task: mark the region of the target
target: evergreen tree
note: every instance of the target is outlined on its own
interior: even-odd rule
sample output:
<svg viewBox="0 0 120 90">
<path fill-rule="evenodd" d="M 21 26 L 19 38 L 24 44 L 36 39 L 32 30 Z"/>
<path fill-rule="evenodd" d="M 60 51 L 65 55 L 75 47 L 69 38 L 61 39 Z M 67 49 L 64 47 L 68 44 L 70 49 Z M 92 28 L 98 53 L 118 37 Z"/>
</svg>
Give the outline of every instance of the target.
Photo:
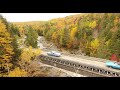
<svg viewBox="0 0 120 90">
<path fill-rule="evenodd" d="M 10 32 L 12 36 L 13 34 L 15 36 L 16 35 L 20 37 L 20 35 L 19 30 L 17 26 L 12 24 L 11 22 L 9 25 Z"/>
<path fill-rule="evenodd" d="M 111 52 L 112 54 L 116 54 L 120 59 L 120 29 L 118 29 L 118 31 L 113 34 L 115 35 L 113 35 L 109 48 L 110 46 Z"/>
<path fill-rule="evenodd" d="M 33 48 L 37 48 L 37 43 L 38 35 L 36 31 L 32 29 L 34 28 L 30 27 L 32 26 L 28 26 L 28 29 L 26 34 L 27 38 L 26 39 L 26 43 L 28 46 L 32 46 Z"/>
<path fill-rule="evenodd" d="M 19 36 L 21 35 L 19 34 L 19 29 L 16 26 L 10 23 L 9 25 L 9 31 L 10 31 L 11 36 L 14 39 L 12 40 L 11 45 L 13 46 L 13 52 L 15 53 L 13 55 L 12 61 L 14 63 L 14 61 L 17 61 L 18 60 L 21 53 L 21 50 L 19 48 L 17 43 L 17 38 Z M 17 36 L 17 37 L 16 37 Z"/>
</svg>

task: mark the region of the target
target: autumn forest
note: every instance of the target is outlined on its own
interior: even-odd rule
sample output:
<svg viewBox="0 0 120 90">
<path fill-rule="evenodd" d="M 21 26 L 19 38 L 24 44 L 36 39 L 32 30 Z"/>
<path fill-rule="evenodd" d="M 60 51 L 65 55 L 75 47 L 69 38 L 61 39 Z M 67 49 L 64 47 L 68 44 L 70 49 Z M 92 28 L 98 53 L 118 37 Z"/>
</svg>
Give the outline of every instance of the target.
<svg viewBox="0 0 120 90">
<path fill-rule="evenodd" d="M 31 63 L 30 62 L 38 58 L 35 58 L 40 55 L 41 51 L 38 47 L 37 44 L 37 40 L 38 36 L 44 36 L 46 40 L 53 43 L 61 50 L 71 51 L 75 50 L 75 51 L 79 50 L 87 56 L 102 58 L 104 59 L 120 61 L 120 14 L 118 13 L 81 13 L 83 14 L 72 15 L 62 18 L 57 18 L 46 21 L 41 21 L 21 22 L 9 22 L 2 16 L 0 16 L 0 77 L 9 77 L 20 76 L 24 77 L 29 76 L 30 78 L 33 74 L 34 68 L 31 69 L 29 68 L 33 66 L 29 64 Z M 27 38 L 25 40 L 24 46 L 22 43 L 23 38 Z M 39 73 L 41 76 L 45 76 L 45 74 L 41 72 Z M 25 48 L 20 48 L 20 46 L 22 46 Z M 114 59 L 113 56 L 117 56 Z"/>
</svg>

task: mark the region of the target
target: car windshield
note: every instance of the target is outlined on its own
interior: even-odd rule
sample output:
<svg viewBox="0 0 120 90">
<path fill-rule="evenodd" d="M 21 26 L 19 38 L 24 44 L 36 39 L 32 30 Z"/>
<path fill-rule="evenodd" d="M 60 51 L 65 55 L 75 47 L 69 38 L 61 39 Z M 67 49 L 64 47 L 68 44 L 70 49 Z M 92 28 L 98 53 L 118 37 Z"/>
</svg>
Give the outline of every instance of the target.
<svg viewBox="0 0 120 90">
<path fill-rule="evenodd" d="M 57 53 L 54 51 L 52 51 L 52 53 Z"/>
<path fill-rule="evenodd" d="M 120 62 L 116 63 L 119 65 L 120 65 Z"/>
<path fill-rule="evenodd" d="M 120 65 L 120 62 L 114 62 L 114 64 L 116 64 Z"/>
</svg>

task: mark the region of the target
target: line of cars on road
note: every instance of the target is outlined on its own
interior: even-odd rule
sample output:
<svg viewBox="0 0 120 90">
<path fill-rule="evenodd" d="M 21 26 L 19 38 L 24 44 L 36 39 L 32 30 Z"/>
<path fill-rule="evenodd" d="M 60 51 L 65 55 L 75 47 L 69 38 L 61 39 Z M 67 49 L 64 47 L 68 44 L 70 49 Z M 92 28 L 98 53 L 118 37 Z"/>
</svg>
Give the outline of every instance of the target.
<svg viewBox="0 0 120 90">
<path fill-rule="evenodd" d="M 116 69 L 120 69 L 120 62 L 111 61 L 107 61 L 105 64 L 106 66 L 112 68 Z M 46 53 L 50 56 L 60 57 L 61 55 L 61 53 L 55 51 L 51 51 Z"/>
</svg>

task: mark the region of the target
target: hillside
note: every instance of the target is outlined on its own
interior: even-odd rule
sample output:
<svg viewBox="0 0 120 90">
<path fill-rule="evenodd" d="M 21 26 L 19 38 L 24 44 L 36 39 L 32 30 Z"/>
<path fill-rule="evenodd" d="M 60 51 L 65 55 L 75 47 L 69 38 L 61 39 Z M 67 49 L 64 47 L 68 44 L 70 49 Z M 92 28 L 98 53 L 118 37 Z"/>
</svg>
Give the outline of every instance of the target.
<svg viewBox="0 0 120 90">
<path fill-rule="evenodd" d="M 12 23 L 7 21 L 5 17 L 4 19 L 0 14 L 0 77 L 31 77 L 37 76 L 39 77 L 48 75 L 46 71 L 43 70 L 38 67 L 39 66 L 37 61 L 40 54 L 44 54 L 47 55 L 47 51 L 53 50 L 61 52 L 64 59 L 76 60 L 80 60 L 77 58 L 81 58 L 87 55 L 87 56 L 100 58 L 101 59 L 96 59 L 90 58 L 94 61 L 93 62 L 89 61 L 85 58 L 86 59 L 79 59 L 82 61 L 80 62 L 88 63 L 91 65 L 99 66 L 105 68 L 107 68 L 104 62 L 100 63 L 100 62 L 95 60 L 101 60 L 102 57 L 106 63 L 106 59 L 118 61 L 120 62 L 120 14 L 118 13 L 81 13 L 83 14 L 79 14 L 68 16 L 64 18 L 56 18 L 46 21 L 42 21 L 20 22 L 16 22 Z M 56 74 L 54 70 L 55 69 L 50 69 L 50 73 L 49 74 L 53 76 Z M 54 75 L 51 74 L 53 73 Z"/>
<path fill-rule="evenodd" d="M 84 13 L 80 14 L 68 16 L 64 18 L 53 19 L 46 22 L 41 23 L 40 21 L 32 22 L 19 23 L 21 26 L 30 25 L 34 28 L 33 29 L 37 31 L 39 35 L 43 35 L 46 39 L 47 40 L 53 42 L 58 48 L 67 50 L 71 51 L 75 50 L 79 50 L 79 49 L 84 53 L 89 56 L 99 57 L 101 58 L 110 59 L 113 54 L 117 55 L 118 59 L 120 57 L 119 52 L 120 54 L 120 36 L 119 38 L 120 32 L 120 14 L 118 13 Z"/>
</svg>

